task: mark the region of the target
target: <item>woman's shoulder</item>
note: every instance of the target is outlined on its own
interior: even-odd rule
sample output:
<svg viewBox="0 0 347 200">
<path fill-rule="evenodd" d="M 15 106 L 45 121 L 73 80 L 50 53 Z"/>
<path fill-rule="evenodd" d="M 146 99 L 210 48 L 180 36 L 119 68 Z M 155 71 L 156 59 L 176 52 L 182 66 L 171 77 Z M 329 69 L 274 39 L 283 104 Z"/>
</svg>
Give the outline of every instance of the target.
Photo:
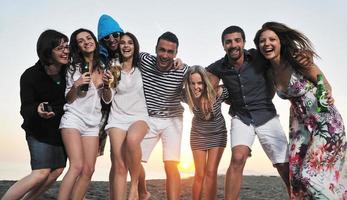
<svg viewBox="0 0 347 200">
<path fill-rule="evenodd" d="M 26 69 L 21 76 L 21 80 L 26 79 L 30 79 L 32 80 L 39 75 L 40 75 L 40 72 L 43 71 L 43 67 L 39 61 L 36 64 Z"/>
</svg>

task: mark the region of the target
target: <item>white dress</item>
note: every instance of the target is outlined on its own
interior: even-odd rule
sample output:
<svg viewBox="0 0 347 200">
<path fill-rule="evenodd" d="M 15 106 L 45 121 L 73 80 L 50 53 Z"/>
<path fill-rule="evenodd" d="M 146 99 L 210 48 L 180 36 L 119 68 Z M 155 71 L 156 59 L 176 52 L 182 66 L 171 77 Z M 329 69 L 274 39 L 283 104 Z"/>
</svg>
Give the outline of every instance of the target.
<svg viewBox="0 0 347 200">
<path fill-rule="evenodd" d="M 130 125 L 136 121 L 141 120 L 148 121 L 148 115 L 143 88 L 143 84 L 142 77 L 140 70 L 135 66 L 129 73 L 121 71 L 121 79 L 117 87 L 111 90 L 112 92 L 112 97 L 110 101 L 105 103 L 112 102 L 111 110 L 109 115 L 108 122 L 105 128 L 106 130 L 113 127 L 119 128 L 125 130 L 127 130 Z"/>
<path fill-rule="evenodd" d="M 69 120 L 69 117 L 65 116 L 72 116 L 76 119 L 77 118 L 84 123 L 89 127 L 98 127 L 102 116 L 101 109 L 101 104 L 100 99 L 102 92 L 102 88 L 97 88 L 91 80 L 88 90 L 85 95 L 80 95 L 71 103 L 66 103 L 64 106 L 65 115 L 62 119 L 60 126 L 60 128 L 64 128 L 64 119 Z M 81 75 L 78 65 L 75 72 L 68 71 L 66 75 L 66 86 L 65 97 L 72 87 L 75 81 L 77 81 Z"/>
</svg>

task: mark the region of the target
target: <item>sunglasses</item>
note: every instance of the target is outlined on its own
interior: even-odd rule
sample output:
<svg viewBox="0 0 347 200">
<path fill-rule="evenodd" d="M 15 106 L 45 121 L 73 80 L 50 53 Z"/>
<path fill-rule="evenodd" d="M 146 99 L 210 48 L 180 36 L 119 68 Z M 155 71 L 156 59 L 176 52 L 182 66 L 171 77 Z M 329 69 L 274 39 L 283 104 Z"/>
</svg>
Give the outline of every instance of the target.
<svg viewBox="0 0 347 200">
<path fill-rule="evenodd" d="M 56 47 L 52 50 L 59 52 L 64 52 L 64 50 L 70 51 L 68 50 L 70 50 L 68 45 L 61 45 Z"/>
<path fill-rule="evenodd" d="M 115 32 L 113 33 L 112 33 L 104 37 L 103 39 L 106 41 L 110 40 L 111 35 L 112 37 L 115 38 L 116 38 L 120 37 L 121 33 L 119 32 Z"/>
</svg>

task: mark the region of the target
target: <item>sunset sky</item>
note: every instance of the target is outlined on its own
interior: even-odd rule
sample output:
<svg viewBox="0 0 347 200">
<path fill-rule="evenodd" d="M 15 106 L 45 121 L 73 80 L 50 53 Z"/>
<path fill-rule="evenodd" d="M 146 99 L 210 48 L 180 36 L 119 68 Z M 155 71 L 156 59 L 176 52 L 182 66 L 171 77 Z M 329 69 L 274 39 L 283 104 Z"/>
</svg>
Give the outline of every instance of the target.
<svg viewBox="0 0 347 200">
<path fill-rule="evenodd" d="M 0 80 L 0 180 L 7 179 L 19 179 L 30 172 L 30 160 L 24 132 L 21 128 L 22 119 L 20 115 L 19 81 L 20 75 L 37 61 L 36 48 L 36 41 L 41 32 L 47 29 L 55 29 L 64 33 L 68 36 L 75 30 L 83 27 L 91 30 L 97 35 L 97 21 L 102 14 L 108 14 L 114 17 L 125 31 L 134 32 L 140 43 L 140 50 L 154 54 L 157 37 L 166 31 L 171 31 L 177 34 L 180 44 L 177 56 L 189 65 L 197 64 L 206 66 L 225 55 L 219 38 L 223 30 L 230 25 L 237 25 L 243 28 L 246 34 L 246 48 L 254 48 L 253 38 L 256 31 L 267 21 L 276 21 L 281 22 L 306 34 L 311 40 L 320 57 L 316 62 L 326 75 L 333 88 L 333 93 L 337 106 L 343 117 L 347 120 L 347 97 L 346 93 L 347 83 L 347 44 L 346 40 L 347 30 L 347 1 L 341 0 L 323 1 L 279 0 L 253 1 L 246 0 L 242 1 L 226 0 L 216 1 L 179 0 L 171 1 L 150 0 L 142 1 L 128 0 L 124 1 L 108 0 L 62 0 L 58 1 L 36 0 L 2 0 L 0 10 L 0 47 L 2 76 Z M 265 175 L 277 175 L 257 141 L 253 148 L 253 156 L 247 162 L 245 169 L 245 174 Z M 189 134 L 191 116 L 187 106 L 184 118 L 184 129 L 182 147 L 182 165 L 187 167 L 182 167 L 183 176 L 192 175 L 193 168 L 188 165 L 192 163 L 192 156 L 189 144 Z M 164 178 L 165 174 L 162 163 L 161 144 L 158 144 L 146 166 L 148 178 Z M 105 155 L 98 159 L 95 174 L 93 180 L 107 180 L 110 165 L 109 156 L 109 146 L 107 145 Z M 276 97 L 274 101 L 280 115 L 280 119 L 286 132 L 288 132 L 288 123 L 289 103 Z M 228 140 L 228 144 L 219 167 L 219 173 L 224 175 L 230 160 L 230 148 Z M 229 131 L 230 117 L 227 113 L 227 106 L 223 105 L 223 111 Z"/>
</svg>

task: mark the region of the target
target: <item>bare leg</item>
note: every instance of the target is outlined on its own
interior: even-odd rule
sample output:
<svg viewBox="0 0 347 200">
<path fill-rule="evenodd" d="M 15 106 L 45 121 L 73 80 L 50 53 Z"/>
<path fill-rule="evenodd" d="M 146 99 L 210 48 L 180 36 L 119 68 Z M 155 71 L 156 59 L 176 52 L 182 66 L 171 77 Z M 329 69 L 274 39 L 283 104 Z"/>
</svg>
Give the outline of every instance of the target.
<svg viewBox="0 0 347 200">
<path fill-rule="evenodd" d="M 72 195 L 72 199 L 74 199 L 78 200 L 83 199 L 88 189 L 89 183 L 90 185 L 91 178 L 94 172 L 96 159 L 98 151 L 98 148 L 99 140 L 97 136 L 82 136 L 83 156 L 83 169 L 81 174 L 75 184 L 73 190 Z"/>
<path fill-rule="evenodd" d="M 216 147 L 218 148 L 213 148 L 208 150 L 208 154 L 207 165 L 206 173 L 204 181 L 204 187 L 205 199 L 208 200 L 212 200 L 216 199 L 217 183 L 217 172 L 219 164 L 220 161 L 224 150 L 224 148 L 220 148 Z"/>
<path fill-rule="evenodd" d="M 193 155 L 195 168 L 195 172 L 193 184 L 192 189 L 192 199 L 194 200 L 198 200 L 202 199 L 202 193 L 203 185 L 205 174 L 206 165 L 207 155 L 207 151 L 197 150 L 193 150 Z"/>
<path fill-rule="evenodd" d="M 178 163 L 177 161 L 164 161 L 166 176 L 166 185 L 167 199 L 170 200 L 176 200 L 180 199 L 180 191 L 181 183 L 180 174 L 177 167 Z"/>
<path fill-rule="evenodd" d="M 66 128 L 62 129 L 62 137 L 69 161 L 69 168 L 67 172 L 62 180 L 59 190 L 58 197 L 59 200 L 67 200 L 69 199 L 73 189 L 76 181 L 81 174 L 83 169 L 84 160 L 83 153 L 83 148 L 81 135 L 77 129 Z"/>
<path fill-rule="evenodd" d="M 290 190 L 289 173 L 289 163 L 276 163 L 278 164 L 274 164 L 274 167 L 276 167 L 278 172 L 286 186 L 289 197 L 290 195 Z"/>
<path fill-rule="evenodd" d="M 145 171 L 143 166 L 141 163 L 140 167 L 139 182 L 138 187 L 139 199 L 142 200 L 148 200 L 151 196 L 151 195 L 148 191 L 147 189 L 145 175 Z"/>
<path fill-rule="evenodd" d="M 139 199 L 138 190 L 139 179 L 141 168 L 141 161 L 142 155 L 140 143 L 144 137 L 147 132 L 148 128 L 148 125 L 143 121 L 137 121 L 131 125 L 128 130 L 126 142 L 126 146 L 127 154 L 126 156 L 127 164 L 131 178 L 130 188 L 129 193 L 128 199 L 131 200 L 135 200 Z"/>
<path fill-rule="evenodd" d="M 50 172 L 48 177 L 44 183 L 38 187 L 37 187 L 33 190 L 32 190 L 28 193 L 27 194 L 24 199 L 27 200 L 33 200 L 37 199 L 52 185 L 61 174 L 63 172 L 64 168 L 59 168 Z"/>
<path fill-rule="evenodd" d="M 8 191 L 6 192 L 2 198 L 2 200 L 6 200 L 21 199 L 25 194 L 29 193 L 33 190 L 40 187 L 47 179 L 49 175 L 51 169 L 39 169 L 37 170 L 33 170 L 30 175 L 27 176 L 23 178 L 10 187 Z"/>
<path fill-rule="evenodd" d="M 109 199 L 114 196 L 113 192 L 114 182 L 113 184 L 115 173 L 114 175 L 115 167 L 113 163 L 115 162 L 115 157 L 112 152 L 113 152 L 112 147 L 111 145 L 110 150 L 111 151 L 110 153 L 111 167 L 109 173 Z"/>
<path fill-rule="evenodd" d="M 112 185 L 111 192 L 112 196 L 110 196 L 110 200 L 126 199 L 126 189 L 127 169 L 125 161 L 125 146 L 126 132 L 123 130 L 116 128 L 110 128 L 109 133 L 110 141 L 112 148 L 111 147 L 113 157 L 112 161 L 112 167 L 110 167 L 114 170 L 112 173 L 113 177 L 112 178 Z"/>
<path fill-rule="evenodd" d="M 225 179 L 225 193 L 224 195 L 226 200 L 237 200 L 240 192 L 242 182 L 243 170 L 248 156 L 250 151 L 248 147 L 243 145 L 240 145 L 232 148 L 232 155 L 230 163 Z"/>
</svg>

